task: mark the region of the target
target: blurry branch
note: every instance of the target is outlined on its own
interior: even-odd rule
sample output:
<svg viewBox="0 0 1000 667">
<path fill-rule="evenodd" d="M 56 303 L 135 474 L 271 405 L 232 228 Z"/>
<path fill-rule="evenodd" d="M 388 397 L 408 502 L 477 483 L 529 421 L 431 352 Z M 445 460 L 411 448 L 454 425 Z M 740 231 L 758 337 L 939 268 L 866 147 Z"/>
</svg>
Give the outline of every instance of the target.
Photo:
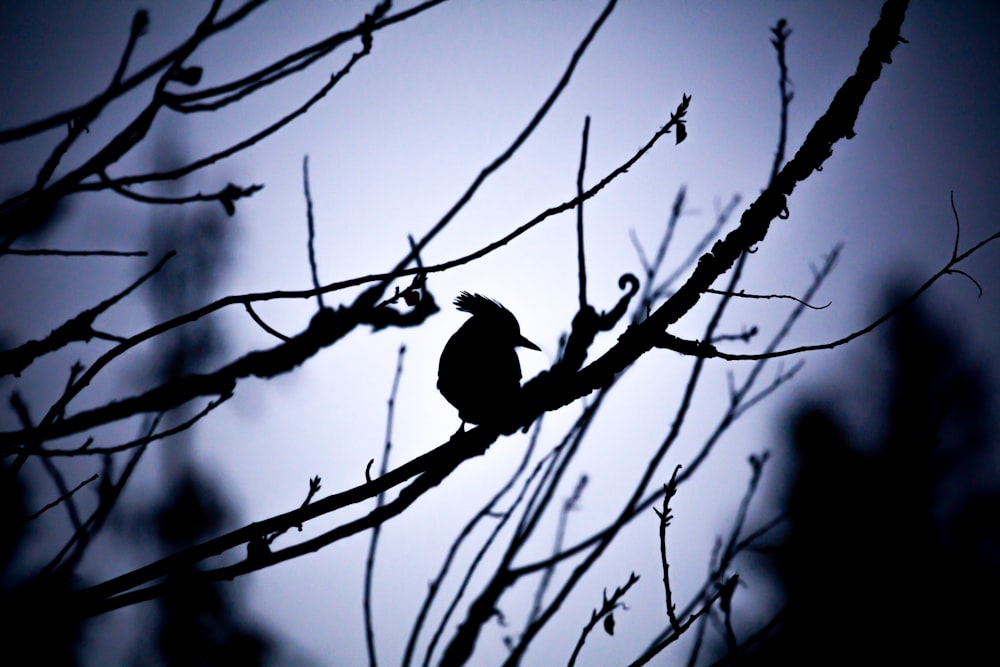
<svg viewBox="0 0 1000 667">
<path fill-rule="evenodd" d="M 763 640 L 768 638 L 784 621 L 787 614 L 787 609 L 783 608 L 772 617 L 769 621 L 740 644 L 736 652 L 728 654 L 711 665 L 711 667 L 722 667 L 726 665 L 739 664 L 740 662 L 739 657 L 747 652 L 747 650 Z"/>
<path fill-rule="evenodd" d="M 740 195 L 732 195 L 727 204 L 717 210 L 714 223 L 691 249 L 685 259 L 680 262 L 651 292 L 649 296 L 649 304 L 657 302 L 672 295 L 673 286 L 682 276 L 686 274 L 710 246 L 714 242 L 718 239 L 722 229 L 729 221 L 741 200 Z"/>
<path fill-rule="evenodd" d="M 363 613 L 365 629 L 366 644 L 370 667 L 377 666 L 371 598 L 374 566 L 380 531 L 380 524 L 373 527 L 366 560 L 363 590 Z M 397 365 L 387 405 L 386 433 L 380 472 L 380 476 L 386 474 L 391 447 L 395 403 L 403 367 L 403 361 L 406 349 L 405 345 L 401 345 L 398 352 Z M 376 495 L 376 509 L 384 504 L 384 492 Z"/>
<path fill-rule="evenodd" d="M 75 382 L 53 406 L 46 420 L 40 428 L 40 438 L 54 439 L 127 418 L 145 412 L 159 412 L 172 409 L 200 396 L 229 396 L 234 389 L 237 379 L 250 376 L 267 377 L 292 369 L 320 349 L 336 341 L 351 328 L 346 317 L 341 316 L 339 311 L 323 310 L 315 316 L 306 331 L 277 347 L 269 350 L 250 353 L 213 373 L 205 375 L 189 375 L 169 381 L 140 395 L 116 401 L 60 419 L 68 402 L 84 389 L 110 359 L 108 354 L 103 355 Z M 0 432 L 0 447 L 23 444 L 26 436 L 23 432 Z M 136 336 L 120 344 L 117 350 L 139 344 Z"/>
<path fill-rule="evenodd" d="M 552 552 L 558 553 L 562 550 L 570 512 L 577 510 L 584 490 L 588 481 L 588 476 L 584 473 L 579 479 L 570 496 L 564 501 L 559 513 L 559 517 Z M 528 617 L 528 623 L 534 622 L 540 614 L 545 596 L 555 571 L 555 567 L 543 571 L 542 575 L 535 593 L 533 605 Z"/>
<path fill-rule="evenodd" d="M 43 459 L 43 468 L 52 480 L 67 511 L 68 518 L 75 531 L 79 531 L 81 524 L 78 510 L 72 493 L 67 486 L 59 469 L 49 460 Z M 10 398 L 10 406 L 26 431 L 31 432 L 34 428 L 29 409 L 18 392 L 14 391 Z M 40 441 L 34 441 L 23 451 L 19 453 L 11 468 L 16 474 L 23 465 L 29 453 L 40 446 Z"/>
<path fill-rule="evenodd" d="M 148 256 L 148 251 L 125 251 L 103 250 L 70 250 L 48 249 L 20 249 L 8 248 L 0 254 L 14 255 L 19 256 L 59 256 L 68 257 L 81 256 L 85 257 L 96 256 L 142 257 Z"/>
<path fill-rule="evenodd" d="M 740 539 L 743 532 L 750 503 L 757 492 L 764 465 L 770 454 L 765 451 L 761 456 L 751 455 L 749 461 L 752 469 L 752 473 L 728 537 L 725 541 L 718 539 L 710 563 L 709 575 L 700 592 L 694 596 L 689 606 L 693 607 L 699 601 L 707 598 L 712 590 L 722 594 L 720 598 L 724 619 L 723 632 L 732 653 L 741 649 L 732 630 L 730 615 L 732 595 L 739 580 L 736 575 L 727 576 L 737 556 L 755 546 L 757 541 L 772 530 L 784 517 L 771 521 L 742 539 Z M 673 628 L 668 628 L 652 641 L 644 655 L 648 655 L 658 647 L 678 637 Z M 688 664 L 696 664 L 706 621 L 710 618 L 706 616 L 698 630 L 698 634 Z"/>
<path fill-rule="evenodd" d="M 58 180 L 47 185 L 64 153 L 86 125 L 93 121 L 111 98 L 103 100 L 99 106 L 86 110 L 86 116 L 74 118 L 68 136 L 53 151 L 40 170 L 35 184 L 31 189 L 0 204 L 0 231 L 4 236 L 0 243 L 0 251 L 9 247 L 29 225 L 37 208 L 58 200 L 75 191 L 84 179 L 101 173 L 107 166 L 116 162 L 146 137 L 161 104 L 162 93 L 184 61 L 206 36 L 221 5 L 221 0 L 216 0 L 205 17 L 196 28 L 192 40 L 176 52 L 175 58 L 158 78 L 151 100 L 130 122 L 80 166 L 71 169 Z M 133 28 L 145 20 L 139 20 L 133 23 Z"/>
<path fill-rule="evenodd" d="M 34 513 L 28 516 L 26 521 L 30 522 L 36 519 L 47 511 L 57 506 L 75 494 L 84 487 L 99 478 L 99 474 L 95 473 L 90 477 L 82 481 L 75 487 L 53 501 L 44 506 Z"/>
<path fill-rule="evenodd" d="M 206 403 L 204 407 L 193 415 L 171 427 L 160 431 L 153 430 L 147 435 L 125 442 L 109 446 L 93 446 L 93 438 L 88 438 L 83 445 L 73 448 L 46 448 L 33 452 L 34 456 L 45 457 L 72 457 L 102 455 L 110 455 L 137 448 L 142 448 L 153 442 L 164 439 L 182 432 L 190 428 L 228 400 L 232 398 L 232 395 L 220 397 Z"/>
<path fill-rule="evenodd" d="M 89 131 L 88 125 L 97 117 L 100 109 L 95 109 L 85 115 L 76 116 L 67 122 L 68 131 L 65 137 L 59 142 L 40 169 L 33 190 L 40 191 L 52 176 L 65 154 L 80 135 Z M 148 22 L 148 13 L 144 10 L 138 10 L 134 16 L 128 40 L 117 70 L 112 79 L 109 90 L 119 85 L 138 38 L 145 33 Z M 218 3 L 212 9 L 210 15 L 218 10 Z"/>
<path fill-rule="evenodd" d="M 319 289 L 318 271 L 315 254 L 315 226 L 313 212 L 313 204 L 310 191 L 308 165 L 308 154 L 303 159 L 303 186 L 306 205 L 307 229 L 308 234 L 307 239 L 307 244 L 308 258 L 313 285 L 315 290 Z M 325 307 L 322 293 L 317 291 L 316 295 L 319 308 L 321 309 Z M 252 312 L 247 304 L 248 312 Z"/>
<path fill-rule="evenodd" d="M 625 607 L 620 601 L 632 586 L 639 581 L 639 576 L 632 572 L 625 585 L 616 588 L 611 597 L 607 597 L 606 589 L 603 593 L 603 601 L 600 609 L 593 610 L 591 618 L 583 629 L 566 667 L 573 667 L 587 637 L 600 619 L 604 618 L 604 626 L 607 633 L 613 636 L 614 628 L 613 610 L 620 606 Z"/>
<path fill-rule="evenodd" d="M 128 287 L 94 307 L 83 311 L 54 330 L 42 340 L 32 340 L 12 349 L 0 351 L 0 377 L 11 374 L 17 376 L 40 357 L 75 342 L 86 342 L 95 337 L 105 337 L 93 329 L 93 324 L 97 317 L 130 294 L 143 283 L 162 269 L 166 262 L 177 253 L 170 251 L 149 271 L 141 276 Z"/>
<path fill-rule="evenodd" d="M 98 490 L 98 505 L 80 528 L 74 532 L 63 547 L 41 572 L 48 575 L 57 571 L 72 572 L 83 556 L 90 541 L 90 537 L 100 530 L 120 496 L 146 449 L 144 444 L 132 452 L 117 481 L 113 483 L 113 459 L 109 454 L 102 459 L 103 467 L 101 483 Z M 148 425 L 145 429 L 146 435 L 139 439 L 150 438 L 158 426 L 163 415 L 158 415 L 148 421 Z"/>
<path fill-rule="evenodd" d="M 211 30 L 206 33 L 196 32 L 180 45 L 131 76 L 123 79 L 120 74 L 115 76 L 111 86 L 89 102 L 84 104 L 22 126 L 0 131 L 0 143 L 10 143 L 61 126 L 77 123 L 82 119 L 93 119 L 112 101 L 149 80 L 162 70 L 176 61 L 182 53 L 190 53 L 198 44 L 210 35 L 226 29 L 243 19 L 255 9 L 264 4 L 267 0 L 250 0 L 227 17 L 215 23 Z M 140 10 L 133 20 L 133 32 L 139 20 L 139 14 L 149 16 L 145 10 Z M 124 66 L 129 48 L 126 52 L 118 71 L 124 73 Z M 215 2 L 209 16 L 214 16 L 220 2 Z"/>
<path fill-rule="evenodd" d="M 788 108 L 795 95 L 789 89 L 788 70 L 785 57 L 785 49 L 787 40 L 791 33 L 785 19 L 780 19 L 771 30 L 774 36 L 771 42 L 775 49 L 779 68 L 780 115 L 778 143 L 769 183 L 774 183 L 785 158 L 785 150 L 787 138 Z"/>
<path fill-rule="evenodd" d="M 757 491 L 764 467 L 771 455 L 767 450 L 760 455 L 751 455 L 748 460 L 751 467 L 751 475 L 747 488 L 741 501 L 728 539 L 725 543 L 719 558 L 718 570 L 721 574 L 735 558 L 738 553 L 750 543 L 745 541 L 740 541 L 749 511 L 749 506 Z"/>
<path fill-rule="evenodd" d="M 666 229 L 662 236 L 653 260 L 649 260 L 634 228 L 630 228 L 629 233 L 630 239 L 635 249 L 641 265 L 645 282 L 641 301 L 651 305 L 652 301 L 649 296 L 655 278 L 661 267 L 673 237 L 675 230 L 683 209 L 683 205 L 686 197 L 686 187 L 682 185 L 678 190 L 668 218 Z"/>
<path fill-rule="evenodd" d="M 646 276 L 646 282 L 641 298 L 644 308 L 636 311 L 631 323 L 638 324 L 647 317 L 654 304 L 671 295 L 674 283 L 687 272 L 704 253 L 712 242 L 718 239 L 720 231 L 728 221 L 740 200 L 739 195 L 734 195 L 726 205 L 718 210 L 713 224 L 690 250 L 686 258 L 680 262 L 668 276 L 657 283 L 655 279 L 663 266 L 668 248 L 681 215 L 686 195 L 686 188 L 680 187 L 667 221 L 667 227 L 658 246 L 657 252 L 652 261 L 648 260 L 642 245 L 634 231 L 630 231 L 630 237 Z"/>
</svg>

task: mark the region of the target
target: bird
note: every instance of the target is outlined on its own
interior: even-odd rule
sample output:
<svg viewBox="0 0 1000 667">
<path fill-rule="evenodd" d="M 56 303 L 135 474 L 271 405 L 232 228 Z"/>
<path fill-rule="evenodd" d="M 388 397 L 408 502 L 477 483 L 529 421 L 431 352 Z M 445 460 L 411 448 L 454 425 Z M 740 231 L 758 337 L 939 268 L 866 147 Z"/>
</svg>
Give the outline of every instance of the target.
<svg viewBox="0 0 1000 667">
<path fill-rule="evenodd" d="M 519 323 L 513 314 L 497 301 L 484 296 L 463 291 L 454 301 L 455 308 L 472 315 L 447 342 L 440 357 L 437 388 L 451 405 L 458 409 L 462 423 L 458 432 L 464 431 L 465 423 L 478 424 L 495 422 L 517 405 L 520 395 L 521 370 L 516 350 L 518 346 L 540 351 L 538 346 L 521 335 Z"/>
</svg>

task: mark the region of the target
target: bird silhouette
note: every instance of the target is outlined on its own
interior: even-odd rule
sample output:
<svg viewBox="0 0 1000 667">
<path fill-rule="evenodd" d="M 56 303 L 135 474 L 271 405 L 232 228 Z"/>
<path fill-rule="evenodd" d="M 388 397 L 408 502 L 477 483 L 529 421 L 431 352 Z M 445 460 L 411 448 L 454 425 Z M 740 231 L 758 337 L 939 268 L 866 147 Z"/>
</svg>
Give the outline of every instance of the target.
<svg viewBox="0 0 1000 667">
<path fill-rule="evenodd" d="M 459 417 L 464 421 L 459 430 L 464 430 L 464 423 L 480 424 L 494 422 L 517 405 L 520 395 L 521 370 L 515 347 L 523 347 L 539 350 L 536 345 L 521 335 L 519 325 L 514 315 L 498 302 L 478 294 L 463 292 L 453 301 L 457 309 L 472 315 L 447 342 L 440 358 L 437 387 L 446 400 L 459 410 Z"/>
</svg>

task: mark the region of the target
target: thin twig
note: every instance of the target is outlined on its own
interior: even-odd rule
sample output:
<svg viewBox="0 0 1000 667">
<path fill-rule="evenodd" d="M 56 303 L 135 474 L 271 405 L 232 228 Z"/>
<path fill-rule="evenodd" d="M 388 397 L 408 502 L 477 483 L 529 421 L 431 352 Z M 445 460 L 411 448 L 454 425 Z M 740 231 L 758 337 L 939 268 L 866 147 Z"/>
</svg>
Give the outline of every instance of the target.
<svg viewBox="0 0 1000 667">
<path fill-rule="evenodd" d="M 291 337 L 281 333 L 266 323 L 254 310 L 250 302 L 244 303 L 244 308 L 256 324 L 262 328 L 266 332 L 285 342 L 291 341 Z"/>
<path fill-rule="evenodd" d="M 146 257 L 150 254 L 146 251 L 125 251 L 103 250 L 72 250 L 50 249 L 20 249 L 8 248 L 0 254 L 23 256 L 57 256 L 68 257 L 81 256 L 85 257 L 94 256 L 142 257 Z"/>
<path fill-rule="evenodd" d="M 52 501 L 25 519 L 26 523 L 34 520 L 50 509 L 56 507 L 63 502 L 76 493 L 85 486 L 98 479 L 100 475 L 96 473 L 90 477 L 80 482 L 77 486 L 70 490 L 65 494 Z"/>
<path fill-rule="evenodd" d="M 800 354 L 811 351 L 835 349 L 869 333 L 893 318 L 900 312 L 914 302 L 935 283 L 946 275 L 960 274 L 972 280 L 968 274 L 954 267 L 988 244 L 1000 239 L 1000 232 L 996 232 L 980 241 L 965 252 L 948 261 L 944 268 L 935 273 L 920 286 L 870 324 L 843 337 L 829 342 L 795 347 L 782 350 L 775 350 L 758 354 L 736 354 L 723 352 L 703 343 L 698 343 L 698 355 L 729 360 L 760 360 Z M 674 347 L 676 340 L 670 341 L 664 337 L 662 346 L 670 348 L 683 354 L 691 354 L 693 348 L 682 349 Z M 974 284 L 981 290 L 981 286 L 973 280 Z"/>
<path fill-rule="evenodd" d="M 104 91 L 88 102 L 67 110 L 22 126 L 0 130 L 0 144 L 16 141 L 72 122 L 78 118 L 93 115 L 110 102 L 151 79 L 156 73 L 177 61 L 181 54 L 193 51 L 196 46 L 210 35 L 226 30 L 245 18 L 254 10 L 265 4 L 267 0 L 249 0 L 226 17 L 212 23 L 210 33 L 196 32 L 190 36 L 180 45 L 149 64 L 141 70 L 121 81 L 118 85 Z"/>
<path fill-rule="evenodd" d="M 785 19 L 780 19 L 771 31 L 774 36 L 771 42 L 775 49 L 779 68 L 780 118 L 778 143 L 770 177 L 769 184 L 774 182 L 784 162 L 785 150 L 787 137 L 788 115 L 788 109 L 794 95 L 788 88 L 790 83 L 788 76 L 788 70 L 785 57 L 785 48 L 787 40 L 792 31 L 787 28 L 787 23 Z"/>
<path fill-rule="evenodd" d="M 681 624 L 681 631 L 678 633 L 673 633 L 668 637 L 650 648 L 641 656 L 630 664 L 629 667 L 640 667 L 646 664 L 681 636 L 697 619 L 710 610 L 712 606 L 722 593 L 721 588 L 713 595 L 696 611 L 688 616 L 686 620 Z"/>
<path fill-rule="evenodd" d="M 613 619 L 612 614 L 617 607 L 624 606 L 620 601 L 632 586 L 640 579 L 633 571 L 624 585 L 616 588 L 611 597 L 608 598 L 605 589 L 601 607 L 592 611 L 592 616 L 584 627 L 567 664 L 567 667 L 574 667 L 579 654 L 582 649 L 588 635 L 602 618 Z M 609 634 L 613 634 L 613 622 L 610 627 Z M 606 630 L 609 626 L 606 619 L 605 624 Z"/>
<path fill-rule="evenodd" d="M 821 306 L 817 306 L 807 303 L 796 297 L 790 295 L 778 294 L 757 294 L 747 293 L 741 289 L 739 292 L 726 292 L 710 288 L 705 292 L 707 293 L 738 298 L 767 300 L 774 299 L 786 299 L 795 301 L 810 309 L 817 310 L 823 310 L 831 305 L 832 301 Z"/>
<path fill-rule="evenodd" d="M 588 481 L 588 476 L 584 474 L 580 476 L 577 484 L 570 495 L 564 502 L 560 512 L 553 546 L 552 553 L 559 553 L 562 549 L 570 513 L 576 510 Z M 532 622 L 539 616 L 546 591 L 555 573 L 555 568 L 544 570 L 535 593 L 532 609 L 528 616 L 528 623 Z"/>
<path fill-rule="evenodd" d="M 40 357 L 76 341 L 86 341 L 98 334 L 92 327 L 96 318 L 137 289 L 140 285 L 161 270 L 164 265 L 177 253 L 170 251 L 151 269 L 121 291 L 89 309 L 83 311 L 54 330 L 43 340 L 31 340 L 13 349 L 0 351 L 0 376 L 11 374 L 18 375 Z"/>
<path fill-rule="evenodd" d="M 366 645 L 370 667 L 377 667 L 373 617 L 372 616 L 372 588 L 375 559 L 380 532 L 380 524 L 373 527 L 366 561 L 363 591 L 363 611 L 365 630 Z M 391 389 L 387 404 L 387 414 L 385 440 L 380 471 L 380 476 L 386 474 L 391 447 L 395 403 L 403 368 L 403 361 L 406 349 L 405 345 L 401 345 L 398 352 L 397 364 Z M 376 508 L 380 508 L 384 503 L 384 493 L 379 493 L 376 497 Z"/>
<path fill-rule="evenodd" d="M 286 56 L 239 79 L 215 86 L 183 94 L 174 94 L 168 101 L 169 107 L 183 113 L 214 111 L 233 103 L 308 67 L 331 53 L 340 46 L 354 39 L 377 31 L 398 22 L 402 22 L 447 0 L 429 0 L 393 15 L 384 16 L 388 3 L 383 0 L 375 9 L 353 28 L 332 35 Z M 209 102 L 198 101 L 218 98 Z"/>
<path fill-rule="evenodd" d="M 82 558 L 89 543 L 91 535 L 95 534 L 100 530 L 146 449 L 144 445 L 133 451 L 117 482 L 112 484 L 111 455 L 104 457 L 104 478 L 98 492 L 98 505 L 84 524 L 82 529 L 74 533 L 63 547 L 41 571 L 41 576 L 49 576 L 58 570 L 70 573 Z M 148 427 L 144 429 L 147 437 L 155 431 L 164 415 L 160 414 L 148 420 Z"/>
<path fill-rule="evenodd" d="M 654 508 L 659 520 L 659 532 L 661 563 L 662 576 L 665 594 L 666 609 L 669 621 L 675 633 L 680 631 L 680 625 L 676 613 L 676 608 L 673 599 L 669 576 L 669 564 L 666 553 L 666 529 L 673 518 L 668 504 L 675 494 L 677 489 L 677 474 L 681 467 L 677 465 L 668 483 L 664 485 L 663 490 L 662 509 L 658 511 Z"/>
<path fill-rule="evenodd" d="M 147 195 L 130 190 L 119 182 L 111 179 L 103 169 L 98 175 L 102 183 L 121 196 L 141 203 L 157 205 L 182 205 L 200 202 L 217 202 L 221 204 L 227 215 L 232 216 L 236 213 L 235 204 L 237 200 L 250 197 L 264 188 L 263 184 L 255 184 L 243 187 L 230 183 L 219 191 L 207 194 L 199 193 L 183 196 L 169 196 Z"/>
<path fill-rule="evenodd" d="M 313 211 L 313 204 L 310 192 L 308 166 L 308 154 L 303 157 L 303 181 L 304 195 L 306 202 L 306 207 L 308 238 L 307 245 L 308 257 L 313 285 L 315 290 L 319 308 L 321 309 L 325 307 L 323 293 L 319 291 L 320 283 L 318 277 L 318 272 L 315 254 L 315 229 Z"/>
<path fill-rule="evenodd" d="M 392 276 L 401 271 L 434 239 L 467 204 L 485 181 L 514 155 L 542 121 L 568 84 L 578 64 L 599 30 L 616 5 L 617 0 L 609 0 L 604 9 L 575 50 L 561 78 L 531 119 L 509 146 L 495 159 L 481 171 L 458 200 L 432 228 L 420 239 L 407 256 L 387 275 Z M 527 229 L 521 229 L 498 244 L 503 245 Z M 489 246 L 481 251 L 483 255 L 495 249 Z M 383 285 L 387 284 L 388 280 L 383 280 Z"/>
<path fill-rule="evenodd" d="M 327 95 L 351 70 L 356 63 L 370 53 L 370 49 L 365 48 L 354 53 L 344 67 L 330 77 L 329 81 L 298 107 L 270 125 L 250 136 L 226 148 L 177 168 L 165 171 L 109 179 L 105 182 L 87 183 L 80 183 L 75 189 L 79 191 L 99 190 L 111 186 L 126 186 L 145 182 L 175 180 L 232 156 L 262 141 L 307 112 Z"/>
<path fill-rule="evenodd" d="M 725 206 L 719 209 L 712 225 L 702 236 L 697 243 L 693 246 L 684 260 L 677 264 L 672 272 L 651 290 L 648 301 L 650 305 L 669 294 L 673 284 L 690 270 L 709 247 L 713 243 L 718 239 L 721 231 L 742 199 L 737 195 L 733 195 Z"/>
<path fill-rule="evenodd" d="M 590 115 L 586 116 L 582 134 L 581 153 L 576 185 L 577 185 L 577 198 L 579 202 L 576 208 L 577 212 L 577 244 L 579 291 L 579 307 L 582 312 L 587 306 L 587 282 L 584 243 L 583 212 L 584 208 L 583 187 L 587 155 L 590 121 Z"/>
<path fill-rule="evenodd" d="M 97 447 L 92 446 L 93 438 L 88 438 L 84 445 L 70 449 L 64 449 L 48 448 L 35 452 L 36 457 L 63 457 L 109 455 L 137 448 L 143 448 L 152 442 L 164 439 L 188 429 L 231 398 L 233 394 L 229 394 L 208 402 L 204 407 L 191 417 L 171 428 L 149 434 L 133 440 L 111 446 Z M 159 420 L 154 421 L 154 431 Z"/>
</svg>

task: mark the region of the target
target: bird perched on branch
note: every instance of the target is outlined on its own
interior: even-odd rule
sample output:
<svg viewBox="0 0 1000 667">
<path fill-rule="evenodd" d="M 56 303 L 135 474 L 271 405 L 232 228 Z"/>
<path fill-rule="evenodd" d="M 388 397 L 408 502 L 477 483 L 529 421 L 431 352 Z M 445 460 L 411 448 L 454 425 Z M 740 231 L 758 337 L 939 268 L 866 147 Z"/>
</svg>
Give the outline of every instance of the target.
<svg viewBox="0 0 1000 667">
<path fill-rule="evenodd" d="M 478 424 L 495 421 L 516 406 L 520 392 L 521 369 L 515 348 L 522 347 L 539 350 L 536 345 L 521 335 L 519 325 L 514 315 L 498 302 L 478 294 L 463 292 L 453 301 L 457 308 L 472 315 L 448 341 L 441 355 L 437 387 L 444 397 L 457 409 L 463 422 Z"/>
</svg>

